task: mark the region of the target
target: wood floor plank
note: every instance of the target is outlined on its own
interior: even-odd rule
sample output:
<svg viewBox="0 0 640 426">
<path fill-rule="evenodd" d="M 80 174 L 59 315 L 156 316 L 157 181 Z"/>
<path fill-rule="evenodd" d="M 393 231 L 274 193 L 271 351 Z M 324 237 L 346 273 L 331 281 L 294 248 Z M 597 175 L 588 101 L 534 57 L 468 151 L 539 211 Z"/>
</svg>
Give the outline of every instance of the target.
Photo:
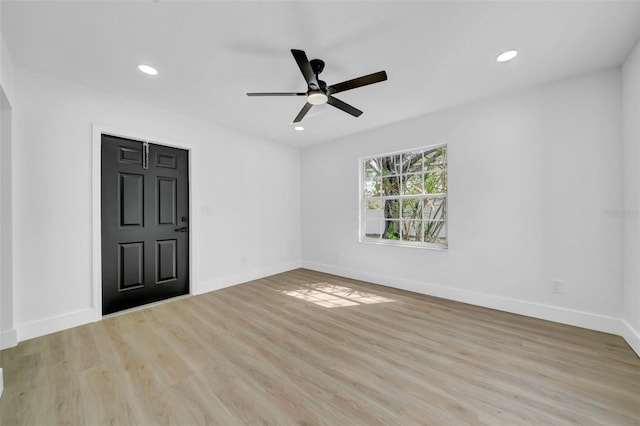
<svg viewBox="0 0 640 426">
<path fill-rule="evenodd" d="M 478 307 L 302 269 L 224 289 L 106 318 L 102 321 L 20 343 L 17 347 L 0 352 L 6 383 L 0 403 L 0 425 L 267 425 L 539 425 L 640 425 L 640 360 L 621 337 Z"/>
</svg>

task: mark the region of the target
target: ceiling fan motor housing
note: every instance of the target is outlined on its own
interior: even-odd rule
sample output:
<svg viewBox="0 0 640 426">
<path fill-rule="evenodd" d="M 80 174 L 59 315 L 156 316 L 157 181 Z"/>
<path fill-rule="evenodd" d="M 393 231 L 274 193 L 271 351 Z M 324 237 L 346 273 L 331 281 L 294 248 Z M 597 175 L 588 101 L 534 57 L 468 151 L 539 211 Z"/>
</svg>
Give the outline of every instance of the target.
<svg viewBox="0 0 640 426">
<path fill-rule="evenodd" d="M 309 62 L 313 71 L 313 72 L 316 76 L 322 72 L 325 66 L 325 64 L 323 60 L 317 59 L 313 59 L 309 61 Z"/>
</svg>

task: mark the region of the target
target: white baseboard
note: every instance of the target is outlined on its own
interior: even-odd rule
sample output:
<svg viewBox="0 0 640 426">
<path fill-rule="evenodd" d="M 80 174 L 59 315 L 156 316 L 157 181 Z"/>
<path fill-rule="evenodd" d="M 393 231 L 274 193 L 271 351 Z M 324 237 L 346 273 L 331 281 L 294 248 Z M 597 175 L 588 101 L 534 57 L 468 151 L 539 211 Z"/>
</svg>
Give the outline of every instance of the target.
<svg viewBox="0 0 640 426">
<path fill-rule="evenodd" d="M 18 333 L 18 340 L 22 341 L 75 327 L 89 323 L 94 322 L 96 317 L 96 312 L 92 308 L 88 308 L 68 313 L 23 324 L 18 325 L 17 329 Z"/>
<path fill-rule="evenodd" d="M 0 350 L 10 348 L 16 346 L 18 342 L 17 336 L 17 332 L 15 329 L 13 329 L 0 332 Z"/>
<path fill-rule="evenodd" d="M 265 268 L 258 269 L 220 278 L 200 282 L 198 286 L 198 294 L 201 294 L 244 283 L 254 280 L 300 268 L 302 263 L 299 261 L 285 263 L 276 265 Z"/>
<path fill-rule="evenodd" d="M 310 261 L 302 261 L 302 267 L 308 269 L 410 291 L 498 310 L 556 322 L 603 332 L 621 335 L 640 357 L 640 337 L 630 326 L 620 319 L 581 311 L 509 298 L 413 280 L 409 280 L 396 277 L 358 271 Z"/>
<path fill-rule="evenodd" d="M 621 332 L 616 334 L 619 334 L 626 340 L 629 345 L 636 353 L 640 358 L 640 331 L 636 330 L 625 320 L 621 320 L 622 326 Z"/>
</svg>

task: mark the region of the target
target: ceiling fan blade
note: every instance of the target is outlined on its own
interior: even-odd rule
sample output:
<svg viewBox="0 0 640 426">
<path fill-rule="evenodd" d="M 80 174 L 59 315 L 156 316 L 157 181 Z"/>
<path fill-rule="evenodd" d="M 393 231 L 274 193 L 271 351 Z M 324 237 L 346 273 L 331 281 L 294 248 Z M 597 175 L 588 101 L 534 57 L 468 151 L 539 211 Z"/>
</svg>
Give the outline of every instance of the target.
<svg viewBox="0 0 640 426">
<path fill-rule="evenodd" d="M 359 117 L 363 112 L 352 106 L 334 97 L 329 96 L 327 102 L 329 104 L 335 107 L 356 117 Z"/>
<path fill-rule="evenodd" d="M 385 71 L 381 71 L 379 72 L 357 78 L 332 85 L 328 87 L 328 91 L 333 94 L 363 86 L 368 85 L 387 80 L 387 75 Z"/>
<path fill-rule="evenodd" d="M 304 51 L 295 49 L 291 49 L 292 54 L 298 65 L 308 85 L 311 89 L 318 90 L 319 86 L 317 79 L 312 69 L 309 61 Z"/>
<path fill-rule="evenodd" d="M 300 122 L 307 113 L 311 108 L 313 105 L 307 102 L 292 122 L 296 123 Z"/>
<path fill-rule="evenodd" d="M 247 93 L 247 96 L 306 96 L 306 93 L 302 92 L 264 92 L 260 93 Z"/>
</svg>

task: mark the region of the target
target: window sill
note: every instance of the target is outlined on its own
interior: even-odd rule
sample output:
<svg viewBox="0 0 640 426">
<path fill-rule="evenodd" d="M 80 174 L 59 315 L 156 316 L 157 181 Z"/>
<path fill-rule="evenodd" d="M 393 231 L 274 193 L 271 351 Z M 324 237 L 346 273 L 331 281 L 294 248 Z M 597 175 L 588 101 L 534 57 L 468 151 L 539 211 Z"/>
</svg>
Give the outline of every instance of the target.
<svg viewBox="0 0 640 426">
<path fill-rule="evenodd" d="M 423 249 L 439 251 L 448 251 L 448 245 L 431 244 L 419 243 L 414 243 L 405 241 L 391 240 L 372 239 L 366 238 L 361 238 L 359 242 L 366 244 L 370 244 L 386 246 L 392 246 L 410 248 L 419 249 Z"/>
</svg>

